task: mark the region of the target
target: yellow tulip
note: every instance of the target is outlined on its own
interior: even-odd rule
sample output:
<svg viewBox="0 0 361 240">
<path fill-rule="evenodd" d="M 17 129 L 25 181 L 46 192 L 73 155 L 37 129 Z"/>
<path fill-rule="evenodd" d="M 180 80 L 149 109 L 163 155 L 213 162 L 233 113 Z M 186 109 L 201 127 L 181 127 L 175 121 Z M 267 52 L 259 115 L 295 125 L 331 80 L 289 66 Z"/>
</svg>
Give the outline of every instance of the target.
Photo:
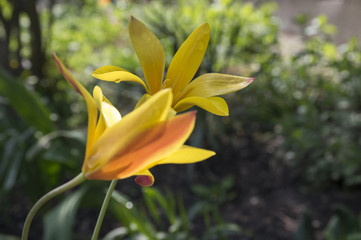
<svg viewBox="0 0 361 240">
<path fill-rule="evenodd" d="M 93 72 L 93 76 L 101 80 L 118 82 L 123 81 L 132 81 L 141 84 L 146 90 L 146 96 L 155 94 L 162 89 L 171 88 L 174 96 L 171 107 L 177 112 L 184 111 L 195 105 L 217 115 L 226 116 L 229 114 L 227 103 L 221 98 L 217 96 L 237 91 L 249 85 L 254 79 L 226 74 L 212 73 L 202 75 L 192 81 L 200 65 L 206 50 L 209 41 L 210 33 L 210 26 L 206 23 L 200 26 L 187 38 L 176 53 L 169 67 L 164 82 L 163 78 L 165 63 L 165 55 L 163 46 L 159 40 L 143 23 L 132 17 L 130 23 L 129 30 L 130 38 L 143 70 L 145 82 L 137 76 L 119 67 L 111 66 L 104 66 L 99 68 Z"/>
<path fill-rule="evenodd" d="M 169 163 L 180 164 L 197 162 L 206 159 L 216 154 L 212 151 L 196 148 L 184 145 L 185 142 L 193 130 L 196 116 L 196 111 L 189 112 L 176 116 L 168 114 L 171 109 L 173 95 L 171 89 L 166 89 L 160 90 L 152 96 L 144 103 L 133 111 L 122 118 L 118 111 L 102 93 L 101 89 L 97 86 L 95 87 L 92 95 L 75 79 L 58 58 L 53 54 L 58 67 L 67 80 L 85 100 L 88 111 L 88 127 L 86 151 L 82 171 L 87 179 L 108 180 L 121 179 L 136 175 L 136 182 L 141 185 L 145 186 L 149 186 L 153 184 L 154 178 L 148 170 L 156 165 Z"/>
</svg>

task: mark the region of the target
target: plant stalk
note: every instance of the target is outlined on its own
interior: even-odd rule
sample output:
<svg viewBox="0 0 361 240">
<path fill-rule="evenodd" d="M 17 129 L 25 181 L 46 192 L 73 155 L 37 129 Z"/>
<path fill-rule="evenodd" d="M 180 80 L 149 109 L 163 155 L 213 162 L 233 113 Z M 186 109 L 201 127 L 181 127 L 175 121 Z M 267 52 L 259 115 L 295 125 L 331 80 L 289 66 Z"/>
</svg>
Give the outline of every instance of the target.
<svg viewBox="0 0 361 240">
<path fill-rule="evenodd" d="M 84 181 L 86 180 L 86 178 L 83 173 L 81 173 L 68 182 L 50 191 L 37 201 L 28 214 L 25 221 L 23 228 L 21 240 L 26 240 L 28 239 L 28 235 L 31 223 L 35 215 L 40 208 L 48 201 L 58 195 L 78 185 Z"/>
<path fill-rule="evenodd" d="M 102 224 L 104 219 L 105 214 L 107 209 L 113 192 L 118 180 L 112 180 L 111 184 L 110 184 L 103 202 L 98 218 L 95 226 L 91 240 L 97 240 L 100 230 Z"/>
</svg>

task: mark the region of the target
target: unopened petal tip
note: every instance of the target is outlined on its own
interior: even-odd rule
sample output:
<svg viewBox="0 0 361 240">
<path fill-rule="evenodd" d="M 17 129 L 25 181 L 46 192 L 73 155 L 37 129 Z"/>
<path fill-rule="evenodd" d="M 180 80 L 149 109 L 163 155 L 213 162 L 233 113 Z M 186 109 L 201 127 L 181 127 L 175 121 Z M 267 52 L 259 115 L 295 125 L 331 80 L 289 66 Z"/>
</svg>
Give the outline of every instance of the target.
<svg viewBox="0 0 361 240">
<path fill-rule="evenodd" d="M 247 83 L 249 84 L 253 82 L 256 78 L 250 78 Z"/>
<path fill-rule="evenodd" d="M 151 176 L 147 175 L 140 175 L 135 178 L 135 181 L 138 185 L 146 187 L 152 186 L 154 182 L 154 180 Z"/>
</svg>

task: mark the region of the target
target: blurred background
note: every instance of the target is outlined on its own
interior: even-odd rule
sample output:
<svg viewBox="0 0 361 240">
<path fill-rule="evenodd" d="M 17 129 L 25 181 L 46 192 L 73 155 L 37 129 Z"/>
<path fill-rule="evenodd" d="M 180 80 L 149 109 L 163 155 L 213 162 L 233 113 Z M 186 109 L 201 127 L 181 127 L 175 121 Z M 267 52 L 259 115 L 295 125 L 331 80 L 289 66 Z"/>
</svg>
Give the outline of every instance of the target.
<svg viewBox="0 0 361 240">
<path fill-rule="evenodd" d="M 176 166 L 172 165 L 158 166 L 153 170 L 156 180 L 154 187 L 143 188 L 135 184 L 133 178 L 119 181 L 101 231 L 101 239 L 154 240 L 224 240 L 284 240 L 354 240 L 361 239 L 361 133 L 361 50 L 359 42 L 361 1 L 352 0 L 263 1 L 211 0 L 139 0 L 135 1 L 115 0 L 85 0 L 77 1 L 55 0 L 0 0 L 0 239 L 9 240 L 19 239 L 23 223 L 28 212 L 37 199 L 53 188 L 76 176 L 80 171 L 85 149 L 87 116 L 84 102 L 59 72 L 51 56 L 53 51 L 64 61 L 76 78 L 90 90 L 96 85 L 100 85 L 107 96 L 123 115 L 129 112 L 143 93 L 140 86 L 130 83 L 104 83 L 91 77 L 92 70 L 104 65 L 116 65 L 142 76 L 140 65 L 131 46 L 127 29 L 131 14 L 142 21 L 159 37 L 165 48 L 167 65 L 186 37 L 199 25 L 207 21 L 211 28 L 211 40 L 198 73 L 219 72 L 257 78 L 252 84 L 240 92 L 225 96 L 230 108 L 230 117 L 220 117 L 198 110 L 197 125 L 188 144 L 214 150 L 218 155 L 198 164 Z M 80 187 L 52 200 L 37 214 L 30 230 L 30 239 L 60 240 L 69 239 L 89 239 L 109 182 L 89 181 Z"/>
</svg>

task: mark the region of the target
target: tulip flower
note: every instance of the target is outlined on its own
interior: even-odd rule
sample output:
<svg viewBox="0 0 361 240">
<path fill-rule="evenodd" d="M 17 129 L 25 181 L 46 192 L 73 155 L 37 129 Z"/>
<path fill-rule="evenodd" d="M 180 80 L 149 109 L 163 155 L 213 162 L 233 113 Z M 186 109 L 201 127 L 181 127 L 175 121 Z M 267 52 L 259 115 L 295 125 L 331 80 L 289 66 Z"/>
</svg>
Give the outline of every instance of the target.
<svg viewBox="0 0 361 240">
<path fill-rule="evenodd" d="M 174 96 L 171 107 L 177 112 L 186 110 L 195 105 L 204 109 L 214 114 L 225 116 L 229 114 L 227 103 L 221 98 L 217 96 L 237 91 L 249 85 L 254 79 L 226 74 L 212 73 L 204 74 L 192 80 L 200 65 L 206 50 L 209 41 L 210 33 L 210 26 L 206 23 L 197 28 L 185 41 L 178 50 L 170 64 L 164 80 L 163 79 L 165 63 L 165 54 L 163 46 L 159 40 L 143 23 L 132 17 L 130 22 L 129 31 L 131 42 L 140 62 L 144 74 L 145 82 L 137 76 L 119 67 L 113 66 L 104 66 L 99 68 L 93 72 L 93 76 L 101 80 L 118 82 L 123 81 L 132 81 L 140 84 L 146 89 L 145 100 L 150 95 L 154 95 L 162 89 L 171 88 Z"/>
<path fill-rule="evenodd" d="M 173 98 L 171 89 L 164 89 L 160 90 L 152 96 L 144 103 L 122 118 L 118 111 L 103 94 L 100 88 L 96 86 L 93 92 L 93 96 L 74 78 L 59 59 L 54 55 L 57 65 L 66 79 L 84 99 L 86 103 L 88 111 L 88 128 L 86 150 L 82 171 L 86 178 L 91 179 L 106 180 L 123 179 L 137 174 L 136 182 L 141 185 L 146 186 L 153 185 L 154 179 L 149 169 L 157 165 L 170 163 L 179 164 L 198 162 L 216 154 L 212 151 L 201 149 L 184 145 L 194 127 L 196 112 L 192 111 L 176 116 L 169 114 Z"/>
</svg>

